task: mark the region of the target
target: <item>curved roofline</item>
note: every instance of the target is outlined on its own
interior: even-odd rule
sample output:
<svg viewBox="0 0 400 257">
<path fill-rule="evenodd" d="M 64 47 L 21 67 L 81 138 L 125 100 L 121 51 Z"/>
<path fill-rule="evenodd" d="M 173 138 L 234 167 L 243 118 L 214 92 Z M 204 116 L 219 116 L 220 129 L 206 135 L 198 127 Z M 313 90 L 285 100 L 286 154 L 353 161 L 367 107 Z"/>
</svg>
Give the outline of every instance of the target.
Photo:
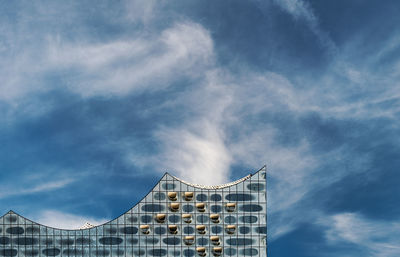
<svg viewBox="0 0 400 257">
<path fill-rule="evenodd" d="M 246 176 L 235 181 L 219 185 L 214 185 L 210 186 L 206 185 L 196 184 L 188 182 L 175 176 L 170 174 L 167 172 L 165 173 L 177 180 L 189 186 L 196 187 L 194 188 L 213 190 L 218 189 L 222 189 L 236 185 L 249 179 L 256 174 L 261 171 L 266 171 L 267 168 L 265 164 L 264 166 L 255 172 L 253 173 L 251 173 Z"/>
<path fill-rule="evenodd" d="M 5 217 L 8 214 L 14 214 L 33 223 L 34 224 L 42 226 L 48 228 L 57 230 L 68 231 L 86 230 L 95 229 L 98 227 L 103 226 L 116 220 L 134 208 L 148 196 L 153 190 L 162 180 L 166 176 L 168 175 L 181 182 L 187 185 L 197 188 L 213 190 L 214 189 L 221 189 L 235 185 L 236 185 L 250 178 L 257 173 L 263 170 L 266 170 L 266 164 L 263 167 L 255 172 L 233 182 L 225 184 L 213 186 L 209 186 L 203 185 L 193 184 L 180 179 L 166 172 L 164 174 L 153 187 L 149 190 L 147 194 L 126 211 L 117 217 L 106 222 L 98 225 L 93 225 L 93 227 L 80 229 L 81 228 L 71 229 L 66 229 L 53 227 L 46 225 L 33 221 L 26 217 L 19 214 L 12 210 L 10 210 L 6 213 L 1 216 L 0 217 L 1 218 Z"/>
<path fill-rule="evenodd" d="M 175 179 L 189 186 L 190 186 L 201 189 L 207 189 L 211 190 L 216 189 L 221 189 L 232 186 L 236 185 L 248 179 L 254 175 L 255 174 L 249 174 L 246 176 L 242 178 L 235 181 L 224 184 L 219 185 L 207 186 L 209 185 L 194 184 L 183 180 L 172 175 L 168 173 L 166 173 Z"/>
<path fill-rule="evenodd" d="M 166 171 L 164 174 L 158 181 L 150 190 L 147 194 L 143 197 L 131 207 L 129 209 L 118 216 L 112 219 L 101 224 L 95 225 L 92 226 L 94 227 L 79 229 L 81 228 L 71 229 L 67 229 L 54 227 L 42 224 L 34 221 L 24 216 L 19 214 L 16 212 L 12 210 L 9 211 L 0 217 L 1 219 L 5 216 L 10 213 L 17 215 L 37 225 L 39 225 L 47 228 L 65 231 L 69 231 L 86 230 L 94 229 L 98 227 L 106 225 L 118 219 L 125 214 L 129 212 L 129 210 L 133 209 L 150 194 L 153 190 L 161 181 L 168 173 Z"/>
</svg>

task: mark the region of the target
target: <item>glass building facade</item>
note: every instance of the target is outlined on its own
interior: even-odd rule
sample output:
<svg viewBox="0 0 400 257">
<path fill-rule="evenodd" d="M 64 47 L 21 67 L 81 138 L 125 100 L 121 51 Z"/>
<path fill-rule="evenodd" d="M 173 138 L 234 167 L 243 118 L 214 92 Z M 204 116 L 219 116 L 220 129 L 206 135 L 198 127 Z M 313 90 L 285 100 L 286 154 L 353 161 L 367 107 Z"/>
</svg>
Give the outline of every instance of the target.
<svg viewBox="0 0 400 257">
<path fill-rule="evenodd" d="M 265 167 L 257 172 L 232 183 L 218 186 L 204 186 L 187 183 L 167 173 L 162 178 L 150 192 L 136 205 L 118 218 L 104 224 L 84 229 L 71 230 L 59 229 L 42 225 L 29 220 L 11 211 L 0 218 L 0 256 L 97 256 L 101 257 L 116 256 L 171 256 L 175 257 L 214 256 L 267 256 L 267 234 L 266 171 Z"/>
</svg>

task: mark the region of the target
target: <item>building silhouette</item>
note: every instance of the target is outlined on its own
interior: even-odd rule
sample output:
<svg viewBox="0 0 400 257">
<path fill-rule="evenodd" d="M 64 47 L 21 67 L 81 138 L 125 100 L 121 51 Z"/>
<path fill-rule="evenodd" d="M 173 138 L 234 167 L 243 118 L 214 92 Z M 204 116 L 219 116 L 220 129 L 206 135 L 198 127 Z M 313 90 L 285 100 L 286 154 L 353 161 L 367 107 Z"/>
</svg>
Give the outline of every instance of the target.
<svg viewBox="0 0 400 257">
<path fill-rule="evenodd" d="M 138 203 L 128 211 L 117 218 L 104 224 L 97 226 L 86 224 L 81 229 L 71 230 L 53 228 L 36 223 L 10 211 L 0 218 L 0 256 L 26 256 L 30 257 L 43 256 L 92 256 L 96 257 L 157 256 L 189 257 L 200 256 L 267 256 L 267 211 L 266 188 L 266 167 L 256 172 L 232 183 L 216 186 L 205 186 L 188 183 L 166 173 L 151 191 Z"/>
</svg>

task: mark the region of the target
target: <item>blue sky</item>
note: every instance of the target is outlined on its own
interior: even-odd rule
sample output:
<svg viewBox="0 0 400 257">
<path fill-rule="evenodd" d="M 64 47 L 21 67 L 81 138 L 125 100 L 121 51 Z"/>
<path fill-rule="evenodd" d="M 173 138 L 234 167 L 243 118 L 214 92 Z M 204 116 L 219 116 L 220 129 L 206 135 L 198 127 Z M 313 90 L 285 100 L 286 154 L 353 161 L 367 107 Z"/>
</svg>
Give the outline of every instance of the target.
<svg viewBox="0 0 400 257">
<path fill-rule="evenodd" d="M 268 168 L 268 231 L 270 256 L 327 257 L 368 256 L 391 257 L 400 255 L 400 163 L 399 124 L 400 98 L 400 3 L 396 1 L 357 1 L 255 0 L 209 1 L 139 0 L 134 1 L 4 1 L 0 3 L 0 210 L 2 214 L 11 209 L 29 218 L 51 226 L 70 228 L 78 227 L 86 221 L 98 224 L 118 216 L 142 198 L 166 171 L 191 182 L 207 184 L 219 184 L 238 179 L 266 164 Z"/>
</svg>

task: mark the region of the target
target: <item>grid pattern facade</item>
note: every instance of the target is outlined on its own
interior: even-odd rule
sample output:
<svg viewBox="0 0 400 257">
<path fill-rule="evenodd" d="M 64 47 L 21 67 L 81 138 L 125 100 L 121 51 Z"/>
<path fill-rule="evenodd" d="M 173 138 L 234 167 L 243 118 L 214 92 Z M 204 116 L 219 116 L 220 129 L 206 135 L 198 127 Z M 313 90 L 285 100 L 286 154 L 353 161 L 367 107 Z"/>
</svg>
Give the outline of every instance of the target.
<svg viewBox="0 0 400 257">
<path fill-rule="evenodd" d="M 172 256 L 176 257 L 213 256 L 268 256 L 266 251 L 267 245 L 266 172 L 264 168 L 245 179 L 237 183 L 211 189 L 194 186 L 186 183 L 166 173 L 156 186 L 134 207 L 119 217 L 105 224 L 86 229 L 66 230 L 48 227 L 31 221 L 11 211 L 0 218 L 0 256 L 97 256 L 101 257 L 118 256 Z"/>
</svg>

